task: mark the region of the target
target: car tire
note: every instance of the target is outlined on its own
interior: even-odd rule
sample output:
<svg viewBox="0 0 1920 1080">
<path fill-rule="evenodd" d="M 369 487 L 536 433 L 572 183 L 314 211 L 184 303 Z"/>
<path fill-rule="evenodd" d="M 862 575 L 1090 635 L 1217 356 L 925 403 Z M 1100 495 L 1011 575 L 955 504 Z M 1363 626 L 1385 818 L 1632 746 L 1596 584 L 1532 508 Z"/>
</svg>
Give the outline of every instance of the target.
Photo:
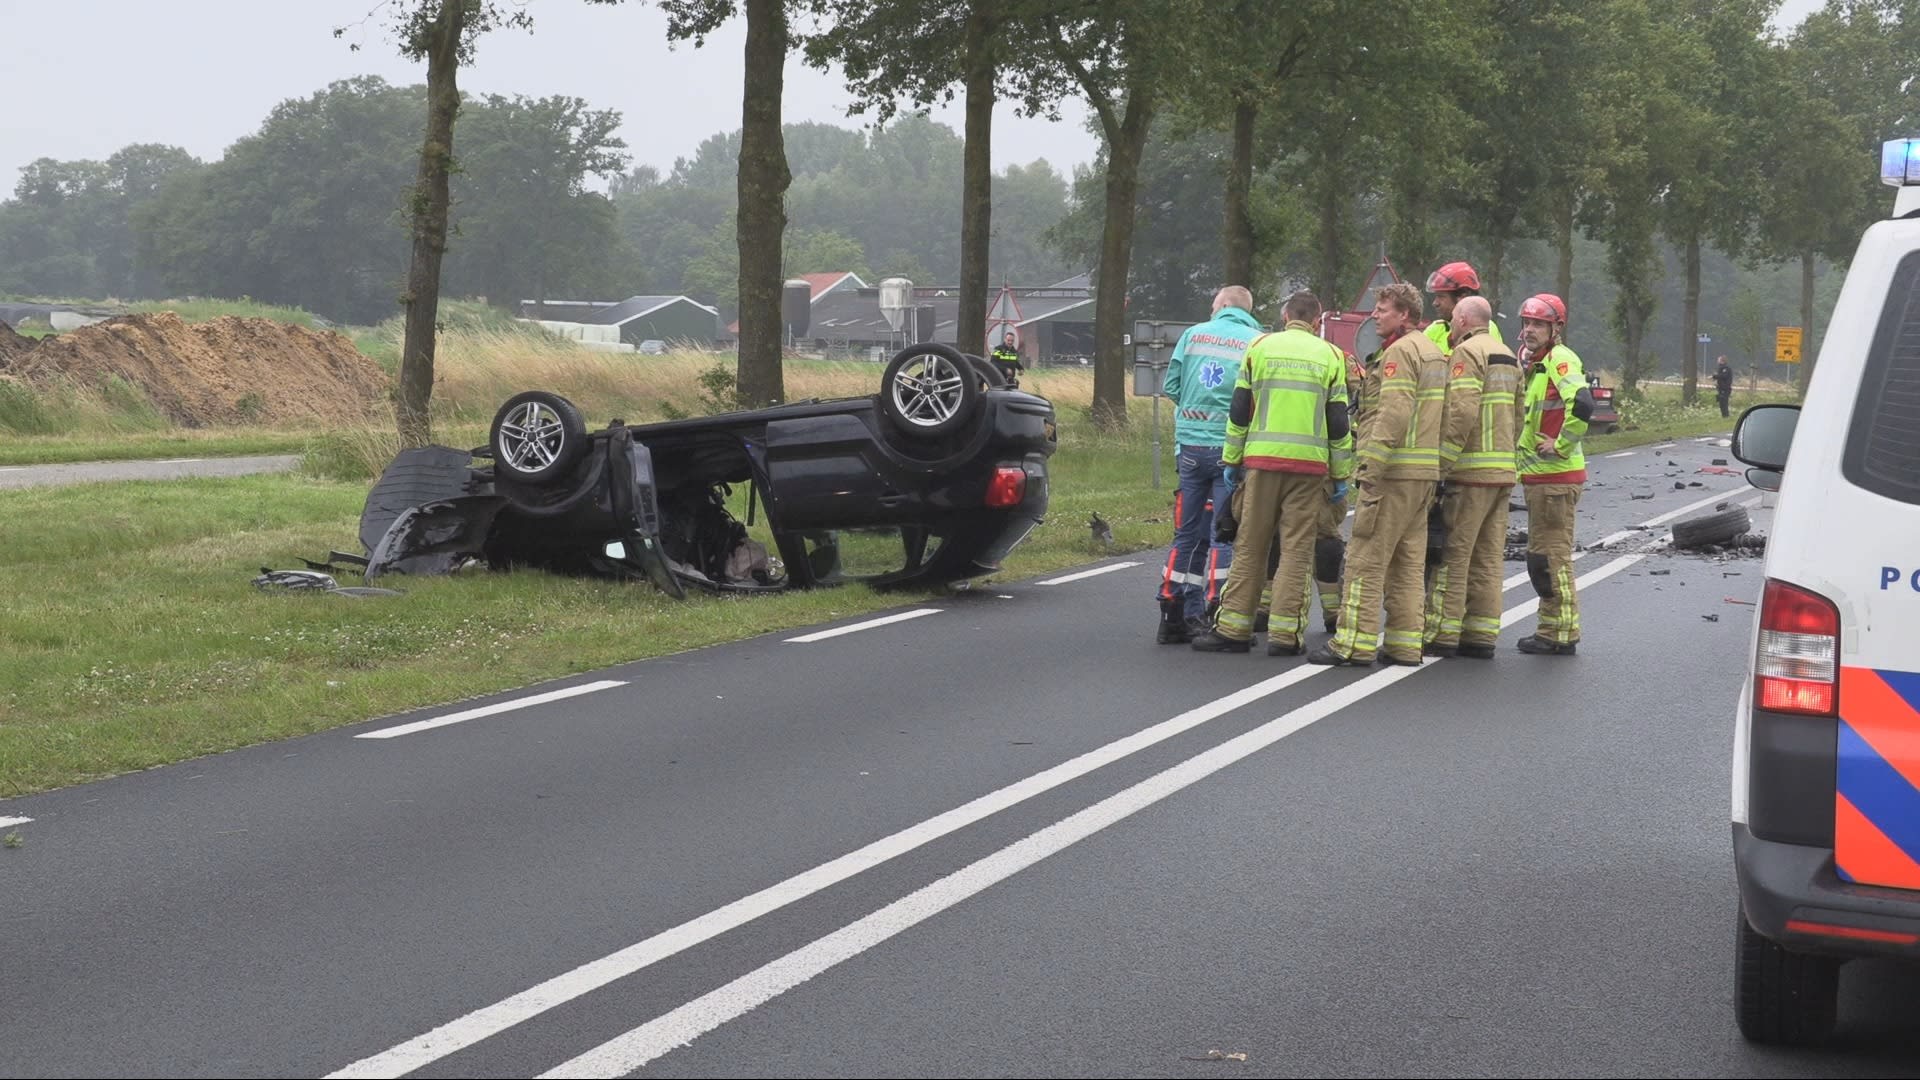
<svg viewBox="0 0 1920 1080">
<path fill-rule="evenodd" d="M 1675 523 L 1671 529 L 1674 547 L 1684 549 L 1725 543 L 1750 530 L 1750 517 L 1745 507 L 1735 507 L 1730 509 Z"/>
<path fill-rule="evenodd" d="M 884 371 L 880 396 L 882 410 L 894 425 L 909 436 L 931 439 L 943 437 L 961 430 L 973 420 L 983 398 L 981 383 L 969 358 L 952 347 L 937 342 L 909 345 L 894 356 Z"/>
<path fill-rule="evenodd" d="M 987 390 L 1008 388 L 1009 384 L 1007 378 L 996 366 L 986 359 L 974 354 L 965 354 L 966 358 L 981 375 Z"/>
<path fill-rule="evenodd" d="M 1735 1002 L 1738 1025 L 1744 1038 L 1756 1043 L 1787 1046 L 1811 1046 L 1825 1041 L 1831 1034 L 1837 1019 L 1839 959 L 1793 952 L 1759 934 L 1739 910 L 1736 949 Z"/>
<path fill-rule="evenodd" d="M 545 391 L 529 391 L 513 396 L 497 410 L 490 431 L 489 447 L 495 460 L 496 474 L 527 483 L 542 483 L 567 474 L 587 451 L 586 425 L 579 411 L 567 398 Z"/>
</svg>

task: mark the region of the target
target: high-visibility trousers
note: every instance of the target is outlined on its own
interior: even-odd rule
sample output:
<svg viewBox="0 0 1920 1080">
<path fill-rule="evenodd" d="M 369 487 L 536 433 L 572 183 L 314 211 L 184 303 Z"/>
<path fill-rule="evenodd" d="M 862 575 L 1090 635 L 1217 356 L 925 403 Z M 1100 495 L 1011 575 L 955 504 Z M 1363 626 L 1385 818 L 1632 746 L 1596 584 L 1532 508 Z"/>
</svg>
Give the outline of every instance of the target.
<svg viewBox="0 0 1920 1080">
<path fill-rule="evenodd" d="M 1435 482 L 1423 480 L 1377 480 L 1361 492 L 1346 559 L 1339 624 L 1329 648 L 1338 656 L 1367 662 L 1382 648 L 1395 659 L 1419 661 L 1423 650 L 1424 610 L 1424 575 L 1427 535 L 1427 514 L 1433 500 Z M 1381 633 L 1382 600 L 1386 607 L 1386 633 Z"/>
<path fill-rule="evenodd" d="M 1216 624 L 1217 633 L 1232 640 L 1249 640 L 1263 593 L 1270 596 L 1268 644 L 1290 645 L 1299 643 L 1310 597 L 1308 589 L 1314 541 L 1319 523 L 1319 504 L 1326 497 L 1322 476 L 1250 469 L 1246 474 L 1239 501 L 1243 511 L 1235 544 L 1235 553 Z M 1279 563 L 1271 582 L 1262 582 L 1266 560 L 1259 555 L 1269 551 L 1276 532 L 1279 538 Z"/>
<path fill-rule="evenodd" d="M 1510 486 L 1476 486 L 1451 483 L 1443 501 L 1447 539 L 1445 551 L 1427 600 L 1426 642 L 1450 648 L 1463 644 L 1492 645 L 1500 633 L 1504 594 L 1504 557 L 1509 515 Z"/>
<path fill-rule="evenodd" d="M 1536 637 L 1559 644 L 1576 644 L 1581 637 L 1573 559 L 1575 513 L 1583 486 L 1578 484 L 1525 484 L 1529 518 L 1528 574 L 1540 599 Z"/>
</svg>

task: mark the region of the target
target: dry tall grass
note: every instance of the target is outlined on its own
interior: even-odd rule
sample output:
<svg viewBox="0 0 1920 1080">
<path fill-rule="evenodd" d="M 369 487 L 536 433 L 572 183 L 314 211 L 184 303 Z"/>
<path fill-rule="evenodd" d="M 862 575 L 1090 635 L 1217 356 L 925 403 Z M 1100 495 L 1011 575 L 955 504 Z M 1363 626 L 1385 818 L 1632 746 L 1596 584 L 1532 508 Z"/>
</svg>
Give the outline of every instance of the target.
<svg viewBox="0 0 1920 1080">
<path fill-rule="evenodd" d="M 499 404 L 524 390 L 541 389 L 565 396 L 581 410 L 591 428 L 618 417 L 633 425 L 719 411 L 703 378 L 717 369 L 730 377 L 737 360 L 733 352 L 687 350 L 658 355 L 593 351 L 552 335 L 516 329 L 461 328 L 442 333 L 437 341 L 433 403 L 436 442 L 463 447 L 482 445 Z M 318 475 L 354 479 L 376 476 L 399 448 L 391 415 L 382 415 L 354 428 L 335 432 L 308 454 L 308 470 Z M 826 360 L 789 356 L 783 367 L 788 401 L 866 396 L 878 390 L 884 365 L 854 360 Z M 1091 407 L 1093 379 L 1091 366 L 1030 371 L 1021 376 L 1022 387 L 1048 397 L 1064 415 Z"/>
<path fill-rule="evenodd" d="M 660 356 L 592 351 L 555 337 L 489 330 L 443 333 L 437 347 L 434 413 L 451 421 L 488 422 L 501 402 L 524 389 L 545 389 L 569 398 L 592 420 L 616 415 L 635 423 L 710 412 L 700 376 L 717 366 L 730 373 L 737 361 L 733 352 L 677 351 Z M 853 360 L 824 360 L 789 357 L 784 367 L 787 400 L 863 396 L 877 390 L 883 365 Z M 1028 371 L 1021 383 L 1063 405 L 1091 405 L 1092 368 Z"/>
</svg>

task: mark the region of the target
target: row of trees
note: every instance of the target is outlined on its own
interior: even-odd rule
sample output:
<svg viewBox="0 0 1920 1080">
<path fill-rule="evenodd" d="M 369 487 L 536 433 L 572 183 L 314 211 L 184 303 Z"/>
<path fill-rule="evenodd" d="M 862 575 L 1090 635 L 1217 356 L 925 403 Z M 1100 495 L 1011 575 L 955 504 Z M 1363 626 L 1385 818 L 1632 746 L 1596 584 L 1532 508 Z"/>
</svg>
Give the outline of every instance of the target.
<svg viewBox="0 0 1920 1080">
<path fill-rule="evenodd" d="M 1286 4 L 1181 0 L 748 0 L 747 105 L 739 176 L 742 321 L 741 386 L 759 400 L 779 397 L 771 287 L 787 174 L 776 125 L 755 127 L 755 117 L 777 106 L 784 51 L 798 46 L 813 63 L 842 65 L 864 106 L 926 105 L 962 92 L 967 106 L 962 247 L 962 310 L 984 310 L 992 105 L 1007 96 L 1028 113 L 1047 113 L 1071 96 L 1087 102 L 1104 142 L 1096 179 L 1082 185 L 1082 210 L 1099 198 L 1097 265 L 1095 422 L 1125 424 L 1126 322 L 1143 161 L 1153 132 L 1220 133 L 1228 148 L 1205 163 L 1222 189 L 1218 242 L 1226 280 L 1272 286 L 1297 271 L 1332 296 L 1347 288 L 1357 223 L 1374 216 L 1395 263 L 1420 275 L 1447 256 L 1474 258 L 1496 303 L 1505 300 L 1508 255 L 1518 243 L 1543 238 L 1558 253 L 1554 289 L 1574 304 L 1576 235 L 1601 241 L 1615 297 L 1607 318 L 1620 340 L 1629 383 L 1646 369 L 1647 329 L 1663 294 L 1661 241 L 1681 251 L 1682 334 L 1677 344 L 1689 400 L 1697 393 L 1696 339 L 1704 252 L 1711 249 L 1757 261 L 1799 260 L 1803 270 L 1803 323 L 1812 332 L 1815 261 L 1843 258 L 1884 201 L 1876 170 L 1878 142 L 1920 122 L 1920 7 L 1911 0 L 1835 0 L 1785 35 L 1774 29 L 1779 0 L 1307 0 Z M 697 38 L 737 11 L 728 0 L 668 0 L 677 33 Z M 763 313 L 747 291 L 759 250 Z M 1175 257 L 1158 271 L 1193 274 L 1194 259 Z M 977 320 L 963 320 L 963 347 L 979 347 Z M 764 320 L 766 342 L 746 337 L 748 319 Z M 748 200 L 763 200 L 767 214 L 748 219 Z"/>
<path fill-rule="evenodd" d="M 1557 271 L 1543 282 L 1582 311 L 1594 288 L 1573 279 L 1581 244 L 1599 243 L 1613 298 L 1607 312 L 1630 381 L 1644 370 L 1661 297 L 1679 291 L 1683 316 L 1677 350 L 1693 395 L 1701 283 L 1712 251 L 1754 262 L 1798 261 L 1809 331 L 1819 260 L 1841 260 L 1886 201 L 1875 171 L 1879 141 L 1920 124 L 1920 5 L 1913 0 L 1835 0 L 1786 34 L 1773 28 L 1779 0 L 1342 0 L 890 0 L 659 0 L 674 38 L 700 40 L 734 17 L 746 20 L 742 128 L 665 179 L 643 170 L 620 179 L 613 198 L 634 208 L 619 233 L 662 254 L 661 271 L 718 294 L 731 274 L 741 319 L 738 391 L 750 403 L 782 399 L 777 293 L 794 251 L 925 259 L 946 240 L 913 216 L 875 224 L 871 200 L 855 200 L 845 229 L 827 224 L 832 185 L 809 188 L 794 163 L 834 155 L 831 136 L 789 138 L 781 113 L 783 63 L 792 52 L 845 71 L 861 110 L 879 117 L 964 95 L 958 268 L 963 310 L 985 312 L 1000 188 L 1034 181 L 1024 173 L 996 179 L 989 168 L 993 106 L 1008 99 L 1026 114 L 1053 114 L 1069 99 L 1086 101 L 1104 145 L 1097 164 L 1075 179 L 1076 212 L 1050 234 L 1057 247 L 1096 265 L 1096 423 L 1125 424 L 1128 297 L 1135 288 L 1201 293 L 1221 281 L 1247 282 L 1269 296 L 1294 279 L 1341 297 L 1357 278 L 1374 238 L 1413 277 L 1448 258 L 1472 258 L 1497 305 L 1517 303 L 1513 254 L 1546 244 Z M 403 435 L 420 437 L 431 370 L 432 327 L 452 198 L 461 183 L 510 185 L 595 171 L 594 153 L 619 149 L 577 102 L 574 133 L 523 158 L 511 147 L 488 159 L 483 109 L 458 110 L 457 72 L 488 28 L 526 21 L 527 7 L 490 0 L 412 0 L 389 7 L 403 52 L 428 62 L 425 135 L 405 213 L 413 241 L 403 373 Z M 221 188 L 223 163 L 192 173 L 201 189 L 162 183 L 132 215 L 176 222 L 153 258 L 183 258 L 206 273 L 254 257 L 248 284 L 296 282 L 311 251 L 266 250 L 254 234 L 226 235 L 195 208 L 248 203 L 313 220 L 313 250 L 326 250 L 346 205 L 307 195 L 290 172 Z M 951 162 L 912 144 L 935 129 L 905 125 L 863 183 L 869 189 L 950 183 Z M 1141 184 L 1166 166 L 1219 190 L 1217 221 L 1201 230 L 1182 206 L 1142 202 Z M 535 293 L 595 264 L 565 243 L 569 258 L 524 282 L 488 281 L 481 288 Z M 731 167 L 734 200 L 688 219 L 677 215 Z M 539 267 L 538 253 L 509 238 L 490 249 L 505 263 Z M 447 271 L 485 244 L 464 222 Z M 962 319 L 962 347 L 983 351 L 984 319 Z M 406 156 L 378 148 L 366 171 L 383 178 Z M 338 254 L 377 276 L 388 257 L 355 250 Z M 362 212 L 386 213 L 377 185 L 359 194 Z M 1676 282 L 1663 280 L 1665 247 L 1679 252 Z M 1137 233 L 1154 258 L 1134 274 Z"/>
</svg>

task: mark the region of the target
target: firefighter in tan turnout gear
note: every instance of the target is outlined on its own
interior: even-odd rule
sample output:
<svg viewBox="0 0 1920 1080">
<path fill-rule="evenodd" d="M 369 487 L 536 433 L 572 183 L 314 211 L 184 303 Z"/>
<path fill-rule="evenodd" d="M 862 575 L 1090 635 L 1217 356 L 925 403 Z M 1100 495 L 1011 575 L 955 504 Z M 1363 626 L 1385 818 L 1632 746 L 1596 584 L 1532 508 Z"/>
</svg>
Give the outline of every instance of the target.
<svg viewBox="0 0 1920 1080">
<path fill-rule="evenodd" d="M 1515 448 L 1523 415 L 1521 408 L 1523 378 L 1516 355 L 1489 332 L 1493 310 L 1486 299 L 1469 295 L 1454 308 L 1441 460 L 1447 470 L 1443 510 L 1446 533 L 1445 553 L 1427 601 L 1425 655 L 1492 659 L 1501 624 L 1505 548 L 1511 491 L 1516 481 Z"/>
<path fill-rule="evenodd" d="M 1448 374 L 1447 360 L 1431 340 L 1415 329 L 1424 310 L 1420 292 L 1408 283 L 1396 283 L 1379 289 L 1373 317 L 1383 342 L 1370 381 L 1378 379 L 1378 404 L 1370 410 L 1356 443 L 1358 504 L 1347 554 L 1337 631 L 1329 642 L 1308 655 L 1314 664 L 1363 665 L 1380 658 L 1402 666 L 1422 663 L 1427 515 L 1442 473 L 1441 442 Z M 1384 640 L 1380 632 L 1383 593 L 1387 616 Z"/>
<path fill-rule="evenodd" d="M 1594 404 L 1580 358 L 1564 342 L 1567 308 L 1560 296 L 1540 293 L 1521 305 L 1524 344 L 1529 362 L 1525 420 L 1515 457 L 1526 498 L 1529 516 L 1528 573 L 1540 598 L 1537 631 L 1517 643 L 1521 653 L 1552 655 L 1574 655 L 1581 633 L 1573 565 L 1575 512 L 1587 476 L 1582 442 Z"/>
</svg>

